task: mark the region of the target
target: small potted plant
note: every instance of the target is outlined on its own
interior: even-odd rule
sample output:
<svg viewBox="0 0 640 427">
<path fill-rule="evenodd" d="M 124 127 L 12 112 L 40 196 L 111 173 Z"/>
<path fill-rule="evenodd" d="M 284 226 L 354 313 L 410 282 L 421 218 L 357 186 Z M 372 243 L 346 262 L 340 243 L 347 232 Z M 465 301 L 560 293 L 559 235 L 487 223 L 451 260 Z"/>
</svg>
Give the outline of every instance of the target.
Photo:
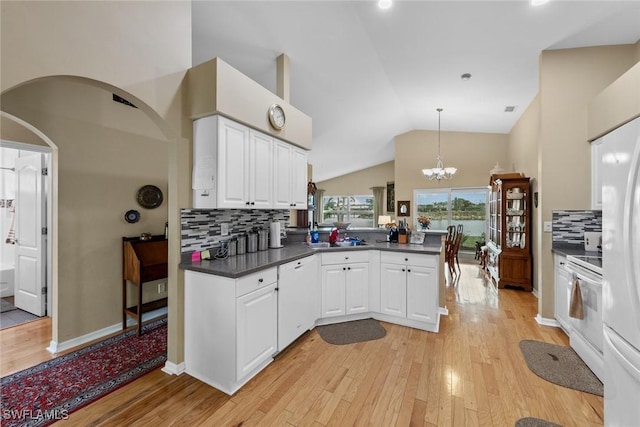
<svg viewBox="0 0 640 427">
<path fill-rule="evenodd" d="M 431 224 L 431 222 L 429 218 L 425 216 L 419 216 L 417 220 L 420 225 L 422 229 L 429 229 Z"/>
</svg>

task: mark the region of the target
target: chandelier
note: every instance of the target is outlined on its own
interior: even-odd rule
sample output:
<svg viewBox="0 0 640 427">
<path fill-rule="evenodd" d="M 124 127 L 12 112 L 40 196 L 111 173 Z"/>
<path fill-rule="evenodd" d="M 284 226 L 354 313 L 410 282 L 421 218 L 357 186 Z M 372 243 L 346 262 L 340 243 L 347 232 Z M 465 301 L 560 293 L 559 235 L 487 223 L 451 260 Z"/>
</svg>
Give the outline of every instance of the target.
<svg viewBox="0 0 640 427">
<path fill-rule="evenodd" d="M 436 167 L 428 169 L 423 169 L 422 171 L 426 178 L 430 180 L 436 180 L 436 181 L 452 179 L 457 170 L 455 167 L 444 167 L 441 156 L 440 127 L 440 115 L 443 110 L 442 108 L 437 108 L 438 114 L 438 154 L 437 158 Z"/>
</svg>

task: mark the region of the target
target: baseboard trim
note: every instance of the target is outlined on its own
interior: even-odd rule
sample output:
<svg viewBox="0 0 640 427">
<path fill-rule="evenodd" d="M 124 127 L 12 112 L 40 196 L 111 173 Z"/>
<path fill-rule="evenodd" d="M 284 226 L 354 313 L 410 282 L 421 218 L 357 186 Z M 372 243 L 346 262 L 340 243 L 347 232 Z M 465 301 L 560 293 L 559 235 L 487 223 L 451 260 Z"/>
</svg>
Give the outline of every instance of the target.
<svg viewBox="0 0 640 427">
<path fill-rule="evenodd" d="M 448 309 L 445 305 L 444 307 L 438 307 L 438 311 L 440 315 L 443 315 L 448 316 Z"/>
<path fill-rule="evenodd" d="M 560 324 L 554 319 L 544 318 L 539 315 L 541 314 L 538 314 L 535 318 L 536 322 L 541 325 L 546 326 L 556 327 L 560 327 Z"/>
<path fill-rule="evenodd" d="M 59 353 L 88 343 L 108 336 L 116 333 L 122 330 L 122 323 L 118 323 L 102 329 L 59 343 L 52 340 L 46 350 L 53 354 Z M 166 307 L 143 314 L 142 321 L 146 322 L 166 315 L 168 311 Z M 137 324 L 135 320 L 130 319 L 127 322 L 127 327 Z"/>
<path fill-rule="evenodd" d="M 167 361 L 164 366 L 161 370 L 166 373 L 170 375 L 180 375 L 185 372 L 185 366 L 184 362 L 182 362 L 178 364 L 172 363 L 174 362 Z"/>
</svg>

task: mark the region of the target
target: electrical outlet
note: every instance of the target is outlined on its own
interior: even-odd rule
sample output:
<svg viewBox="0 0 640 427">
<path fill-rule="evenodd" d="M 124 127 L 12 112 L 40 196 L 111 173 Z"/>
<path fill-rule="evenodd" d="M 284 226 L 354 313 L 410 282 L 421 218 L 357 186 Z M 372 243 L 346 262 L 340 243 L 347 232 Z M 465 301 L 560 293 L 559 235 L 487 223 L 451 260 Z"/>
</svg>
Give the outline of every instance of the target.
<svg viewBox="0 0 640 427">
<path fill-rule="evenodd" d="M 229 223 L 221 223 L 221 236 L 225 236 L 229 235 Z"/>
<path fill-rule="evenodd" d="M 161 294 L 166 292 L 166 283 L 164 282 L 160 283 L 158 283 L 158 293 Z"/>
<path fill-rule="evenodd" d="M 544 232 L 552 232 L 552 222 L 550 221 L 544 221 L 544 225 L 543 223 L 544 228 Z"/>
</svg>

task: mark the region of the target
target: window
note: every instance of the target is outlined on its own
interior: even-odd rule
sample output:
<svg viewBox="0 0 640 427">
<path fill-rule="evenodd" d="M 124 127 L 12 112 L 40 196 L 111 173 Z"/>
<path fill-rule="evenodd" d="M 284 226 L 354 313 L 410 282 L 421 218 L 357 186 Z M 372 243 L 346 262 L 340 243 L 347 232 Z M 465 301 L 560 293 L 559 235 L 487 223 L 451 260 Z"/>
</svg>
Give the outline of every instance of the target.
<svg viewBox="0 0 640 427">
<path fill-rule="evenodd" d="M 419 190 L 414 190 L 414 219 L 417 223 L 417 217 L 421 215 L 431 218 L 431 230 L 445 230 L 450 225 L 462 224 L 464 238 L 460 249 L 467 251 L 475 251 L 475 241 L 485 241 L 487 213 L 487 203 L 489 191 L 486 187 L 474 188 L 429 189 Z"/>
<path fill-rule="evenodd" d="M 322 222 L 325 224 L 331 224 L 334 222 L 342 222 L 351 223 L 351 227 L 373 227 L 374 223 L 373 218 L 373 195 L 360 195 L 356 196 L 324 196 L 322 201 L 323 205 L 323 215 Z"/>
</svg>

